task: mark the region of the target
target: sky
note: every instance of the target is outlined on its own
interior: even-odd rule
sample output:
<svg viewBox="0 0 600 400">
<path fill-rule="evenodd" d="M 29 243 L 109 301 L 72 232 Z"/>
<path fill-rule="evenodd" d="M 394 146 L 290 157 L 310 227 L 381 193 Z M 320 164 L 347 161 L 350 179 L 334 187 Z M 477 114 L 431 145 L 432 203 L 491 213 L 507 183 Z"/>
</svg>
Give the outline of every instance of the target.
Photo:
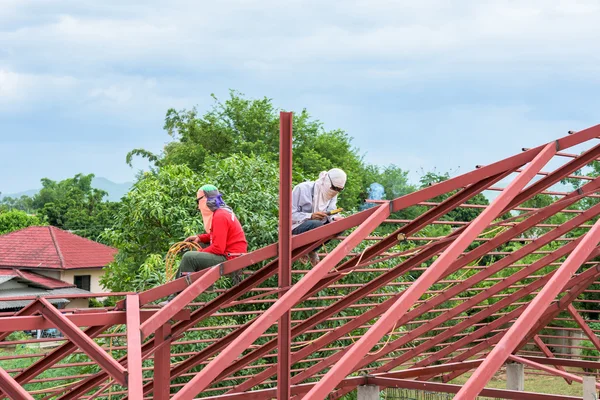
<svg viewBox="0 0 600 400">
<path fill-rule="evenodd" d="M 487 164 L 565 135 L 568 130 L 580 130 L 600 122 L 600 1 L 583 0 L 459 1 L 421 0 L 311 1 L 236 0 L 204 1 L 102 0 L 0 0 L 0 192 L 7 194 L 39 187 L 41 177 L 59 180 L 81 173 L 92 173 L 116 182 L 133 181 L 137 171 L 147 166 L 139 159 L 131 169 L 125 162 L 126 152 L 139 147 L 159 153 L 170 138 L 162 128 L 167 108 L 205 110 L 212 105 L 211 92 L 223 100 L 232 88 L 252 98 L 270 97 L 277 107 L 292 112 L 305 108 L 328 129 L 345 129 L 367 162 L 383 165 L 394 164 L 409 171 L 413 181 L 431 169 L 456 175 L 471 170 L 478 164 Z"/>
</svg>

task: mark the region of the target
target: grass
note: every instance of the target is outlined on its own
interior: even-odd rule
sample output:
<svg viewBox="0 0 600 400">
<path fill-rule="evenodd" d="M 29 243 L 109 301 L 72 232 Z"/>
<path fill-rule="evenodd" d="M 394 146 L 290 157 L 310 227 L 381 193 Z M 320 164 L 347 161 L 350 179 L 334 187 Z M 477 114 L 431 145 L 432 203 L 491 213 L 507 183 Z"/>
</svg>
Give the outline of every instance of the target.
<svg viewBox="0 0 600 400">
<path fill-rule="evenodd" d="M 534 375 L 526 371 L 525 376 L 524 391 L 548 394 L 553 394 L 573 396 L 577 396 L 581 397 L 583 394 L 583 384 L 574 381 L 570 386 L 563 378 L 553 376 L 539 375 Z M 506 389 L 506 375 L 502 373 L 497 375 L 485 386 L 489 388 Z M 466 374 L 453 380 L 448 383 L 463 385 L 471 374 Z M 582 374 L 576 373 L 578 375 L 582 376 Z"/>
</svg>

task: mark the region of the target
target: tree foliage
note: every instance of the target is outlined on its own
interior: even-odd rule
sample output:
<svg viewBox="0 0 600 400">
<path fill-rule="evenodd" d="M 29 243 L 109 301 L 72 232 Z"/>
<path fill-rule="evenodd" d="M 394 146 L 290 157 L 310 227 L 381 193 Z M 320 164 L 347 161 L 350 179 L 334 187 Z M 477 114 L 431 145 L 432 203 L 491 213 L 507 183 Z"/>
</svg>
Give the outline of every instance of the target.
<svg viewBox="0 0 600 400">
<path fill-rule="evenodd" d="M 23 211 L 19 210 L 9 210 L 11 211 L 0 212 L 0 235 L 8 233 L 22 229 L 31 226 L 46 225 L 38 217 L 34 215 L 30 215 Z"/>
<path fill-rule="evenodd" d="M 127 155 L 129 163 L 134 155 L 145 157 L 159 168 L 166 165 L 186 165 L 198 174 L 211 169 L 211 164 L 217 160 L 226 158 L 234 154 L 254 155 L 278 165 L 279 142 L 279 112 L 268 98 L 256 99 L 248 99 L 239 93 L 232 90 L 228 99 L 223 102 L 213 95 L 215 103 L 209 111 L 200 116 L 198 109 L 182 110 L 169 109 L 166 115 L 164 128 L 173 140 L 165 146 L 163 153 L 159 156 L 143 149 L 135 149 Z M 364 196 L 365 176 L 365 166 L 357 150 L 352 146 L 350 137 L 341 130 L 326 131 L 321 122 L 312 118 L 305 109 L 294 115 L 293 142 L 294 157 L 293 162 L 295 184 L 304 180 L 317 178 L 319 172 L 335 167 L 341 168 L 348 173 L 348 182 L 343 195 L 340 199 L 340 206 L 349 209 L 357 207 Z"/>
</svg>

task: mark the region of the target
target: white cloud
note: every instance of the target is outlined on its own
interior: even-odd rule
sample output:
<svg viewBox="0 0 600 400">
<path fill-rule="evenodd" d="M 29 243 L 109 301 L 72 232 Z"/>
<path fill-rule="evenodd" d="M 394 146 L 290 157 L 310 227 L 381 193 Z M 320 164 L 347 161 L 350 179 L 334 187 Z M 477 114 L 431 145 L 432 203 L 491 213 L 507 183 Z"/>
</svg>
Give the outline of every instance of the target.
<svg viewBox="0 0 600 400">
<path fill-rule="evenodd" d="M 0 103 L 3 107 L 0 111 L 9 111 L 21 106 L 25 103 L 35 103 L 48 97 L 54 98 L 59 97 L 74 88 L 77 84 L 77 79 L 69 76 L 61 76 L 46 74 L 35 74 L 19 73 L 5 69 L 0 68 Z"/>
<path fill-rule="evenodd" d="M 306 108 L 330 128 L 344 127 L 372 162 L 396 162 L 414 171 L 436 165 L 445 170 L 454 170 L 457 160 L 469 160 L 461 170 L 515 153 L 507 144 L 533 145 L 556 137 L 557 127 L 581 128 L 581 110 L 597 109 L 598 98 L 567 99 L 573 106 L 562 115 L 540 116 L 542 108 L 560 100 L 561 90 L 552 99 L 546 87 L 558 87 L 561 80 L 597 85 L 600 79 L 600 3 L 595 0 L 451 1 L 443 0 L 370 0 L 326 2 L 318 0 L 225 0 L 214 2 L 187 0 L 104 0 L 3 0 L 0 15 L 0 132 L 4 126 L 2 116 L 36 115 L 26 120 L 33 125 L 46 107 L 63 124 L 85 121 L 78 133 L 82 141 L 100 137 L 116 141 L 127 132 L 130 142 L 114 144 L 125 148 L 144 147 L 145 134 L 151 127 L 159 141 L 164 113 L 168 107 L 184 108 L 210 103 L 209 93 L 224 94 L 228 88 L 240 89 L 252 96 L 271 96 L 276 106 Z M 407 139 L 399 135 L 412 135 L 425 127 L 432 140 Z M 108 121 L 121 129 L 98 132 L 91 129 Z M 387 136 L 387 142 L 374 140 L 374 133 Z M 140 144 L 130 145 L 137 137 Z M 454 152 L 446 158 L 445 150 Z"/>
</svg>

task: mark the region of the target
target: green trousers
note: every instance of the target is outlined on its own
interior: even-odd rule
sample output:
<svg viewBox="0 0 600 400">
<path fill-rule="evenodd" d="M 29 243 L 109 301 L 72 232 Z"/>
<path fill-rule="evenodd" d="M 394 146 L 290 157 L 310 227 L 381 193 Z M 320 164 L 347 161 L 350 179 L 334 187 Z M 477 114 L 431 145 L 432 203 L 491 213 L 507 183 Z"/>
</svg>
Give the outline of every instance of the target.
<svg viewBox="0 0 600 400">
<path fill-rule="evenodd" d="M 194 251 L 188 251 L 183 255 L 182 260 L 179 267 L 179 277 L 183 273 L 191 273 L 199 271 L 219 264 L 226 261 L 226 257 L 219 255 L 209 253 Z M 201 247 L 207 247 L 206 243 L 205 245 Z"/>
</svg>

